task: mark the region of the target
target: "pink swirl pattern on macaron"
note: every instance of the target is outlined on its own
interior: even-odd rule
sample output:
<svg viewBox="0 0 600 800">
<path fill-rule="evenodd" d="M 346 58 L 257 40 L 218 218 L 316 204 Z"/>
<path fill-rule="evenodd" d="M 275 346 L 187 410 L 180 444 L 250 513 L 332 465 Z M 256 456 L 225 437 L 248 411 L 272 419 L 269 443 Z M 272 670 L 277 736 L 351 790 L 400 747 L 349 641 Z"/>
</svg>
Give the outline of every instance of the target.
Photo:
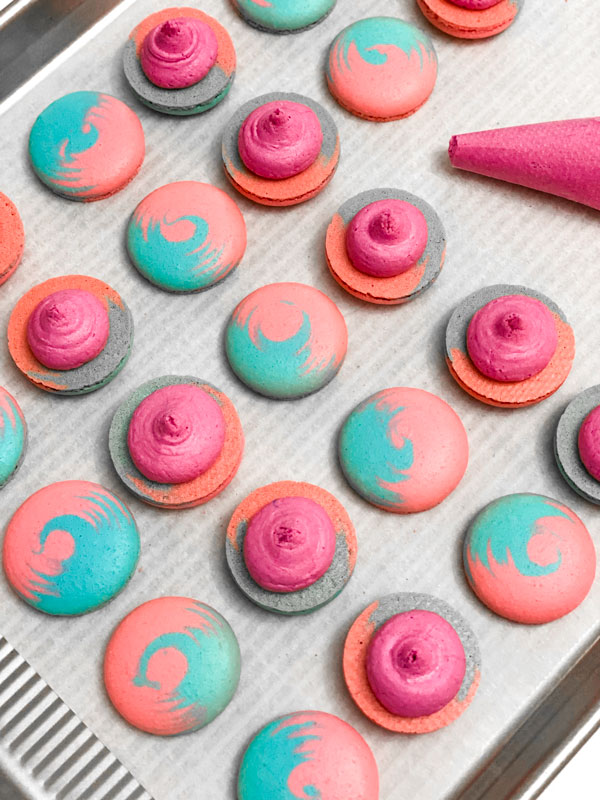
<svg viewBox="0 0 600 800">
<path fill-rule="evenodd" d="M 110 327 L 107 307 L 100 299 L 90 292 L 82 289 L 64 289 L 50 294 L 40 301 L 31 314 L 27 324 L 27 338 L 29 346 L 36 359 L 45 366 L 52 369 L 65 370 L 77 368 L 98 356 L 105 346 L 108 339 Z"/>
<path fill-rule="evenodd" d="M 151 82 L 160 87 L 170 89 L 186 88 L 204 79 L 217 60 L 218 44 L 217 37 L 210 26 L 201 20 L 192 17 L 180 16 L 165 21 L 153 28 L 146 36 L 143 42 L 140 54 L 140 61 L 143 71 Z"/>
<path fill-rule="evenodd" d="M 266 505 L 251 518 L 244 541 L 244 560 L 253 579 L 263 588 L 276 592 L 293 592 L 310 586 L 325 574 L 332 562 L 336 544 L 336 534 L 329 515 L 319 504 L 309 498 L 296 496 L 276 499 Z"/>
<path fill-rule="evenodd" d="M 503 0 L 450 0 L 453 4 L 469 10 L 484 10 L 496 5 Z"/>
<path fill-rule="evenodd" d="M 600 406 L 596 406 L 587 416 L 580 427 L 578 435 L 578 446 L 580 457 L 588 473 L 597 480 L 600 481 Z"/>
<path fill-rule="evenodd" d="M 153 392 L 138 405 L 131 418 L 127 438 L 129 452 L 136 467 L 149 479 L 159 483 L 178 484 L 193 480 L 205 472 L 215 463 L 223 448 L 225 437 L 225 420 L 220 407 L 210 395 L 198 386 L 190 384 L 176 384 L 166 386 Z"/>
<path fill-rule="evenodd" d="M 246 167 L 255 174 L 268 179 L 285 179 L 301 173 L 315 162 L 320 153 L 323 140 L 323 135 L 319 118 L 312 109 L 302 103 L 282 100 L 267 103 L 251 112 L 241 126 L 238 138 L 238 147 L 240 156 Z"/>
<path fill-rule="evenodd" d="M 539 373 L 548 365 L 557 349 L 558 337 L 553 315 L 549 308 L 538 299 L 523 295 L 506 295 L 492 300 L 474 314 L 467 331 L 467 346 L 470 358 L 481 373 L 494 380 L 506 382 L 516 382 L 525 380 Z"/>
<path fill-rule="evenodd" d="M 346 231 L 346 248 L 353 266 L 363 273 L 379 277 L 391 277 L 404 273 L 418 262 L 425 250 L 428 238 L 428 227 L 423 213 L 413 205 L 404 201 L 391 199 L 376 201 L 365 206 L 358 212 L 349 224 Z"/>
<path fill-rule="evenodd" d="M 415 610 L 394 615 L 376 631 L 369 644 L 366 667 L 369 683 L 377 699 L 388 711 L 399 716 L 412 718 L 437 713 L 455 698 L 461 686 L 466 670 L 466 657 L 460 638 L 450 623 L 438 614 L 425 610 Z"/>
</svg>

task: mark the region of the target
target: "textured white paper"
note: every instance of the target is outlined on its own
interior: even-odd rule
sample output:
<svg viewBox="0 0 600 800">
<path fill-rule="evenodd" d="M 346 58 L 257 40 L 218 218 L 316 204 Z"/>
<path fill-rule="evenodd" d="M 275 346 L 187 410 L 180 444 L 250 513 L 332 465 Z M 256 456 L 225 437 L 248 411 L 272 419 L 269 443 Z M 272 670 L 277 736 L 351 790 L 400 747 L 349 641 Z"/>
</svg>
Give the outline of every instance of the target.
<svg viewBox="0 0 600 800">
<path fill-rule="evenodd" d="M 506 622 L 487 611 L 467 589 L 459 554 L 466 525 L 482 506 L 499 495 L 522 491 L 542 492 L 567 503 L 586 521 L 598 545 L 598 509 L 576 496 L 562 480 L 552 457 L 552 437 L 560 412 L 575 394 L 600 380 L 598 334 L 600 215 L 584 207 L 450 169 L 445 151 L 450 134 L 498 126 L 597 114 L 598 108 L 597 8 L 590 0 L 528 2 L 512 29 L 491 41 L 468 43 L 451 39 L 430 28 L 440 61 L 438 82 L 431 100 L 411 119 L 388 124 L 367 123 L 346 113 L 329 97 L 322 74 L 327 45 L 342 27 L 366 15 L 390 13 L 428 27 L 412 0 L 340 0 L 328 20 L 307 33 L 282 38 L 257 32 L 240 21 L 226 0 L 202 0 L 202 8 L 224 22 L 235 42 L 240 67 L 230 96 L 212 112 L 188 119 L 155 114 L 135 102 L 121 74 L 121 48 L 132 26 L 164 2 L 139 0 L 0 117 L 2 147 L 0 188 L 18 204 L 28 239 L 21 268 L 0 290 L 0 322 L 4 331 L 15 301 L 34 284 L 59 274 L 82 273 L 105 279 L 121 293 L 134 314 L 136 333 L 131 360 L 113 383 L 89 397 L 57 398 L 32 387 L 12 365 L 5 342 L 0 348 L 0 382 L 17 397 L 29 422 L 30 448 L 18 476 L 1 492 L 1 526 L 30 493 L 55 480 L 80 479 L 98 481 L 128 500 L 143 538 L 140 568 L 125 591 L 106 607 L 80 619 L 52 619 L 20 602 L 0 578 L 0 629 L 159 800 L 233 800 L 240 757 L 252 734 L 278 714 L 308 708 L 334 712 L 356 726 L 372 746 L 380 768 L 382 800 L 410 797 L 431 800 L 449 797 L 598 633 L 599 581 L 583 605 L 561 622 L 532 628 Z M 342 646 L 350 623 L 367 604 L 383 594 L 406 590 L 438 594 L 466 615 L 479 638 L 484 662 L 480 690 L 469 710 L 449 728 L 412 739 L 376 728 L 355 708 L 340 673 Z M 240 641 L 243 663 L 240 688 L 228 709 L 205 730 L 183 737 L 162 740 L 133 730 L 114 712 L 102 689 L 102 654 L 114 625 L 140 602 L 167 594 L 186 594 L 215 606 L 230 621 Z M 107 434 L 113 412 L 124 397 L 141 382 L 166 373 L 194 374 L 219 386 L 234 400 L 246 433 L 246 452 L 237 477 L 225 492 L 205 506 L 181 512 L 157 511 L 127 494 L 108 460 Z M 355 574 L 340 598 L 306 618 L 282 618 L 253 607 L 232 584 L 224 560 L 225 525 L 235 506 L 255 487 L 282 479 L 307 480 L 331 490 L 345 505 L 358 529 L 359 553 Z M 472 449 L 468 472 L 457 490 L 440 507 L 416 516 L 396 516 L 368 506 L 345 483 L 336 461 L 336 435 L 346 414 L 369 393 L 394 385 L 416 386 L 438 393 L 458 411 L 467 429 Z M 474 401 L 456 386 L 444 364 L 443 333 L 452 309 L 469 292 L 495 282 L 522 283 L 543 291 L 561 305 L 575 330 L 578 356 L 564 388 L 542 404 L 525 410 L 497 410 Z M 295 279 L 321 288 L 338 303 L 349 325 L 349 353 L 338 377 L 321 392 L 300 401 L 278 402 L 256 396 L 233 377 L 223 354 L 222 335 L 229 313 L 243 296 L 261 284 Z M 434 287 L 408 306 L 378 308 L 351 298 L 329 277 L 324 258 L 324 232 L 333 213 L 353 193 L 380 186 L 394 186 L 423 196 L 440 213 L 448 233 L 447 264 Z M 323 103 L 336 118 L 342 141 L 341 163 L 332 184 L 312 202 L 290 209 L 265 209 L 237 196 L 225 180 L 220 159 L 220 133 L 235 109 L 253 96 L 278 90 L 303 92 Z M 181 179 L 207 180 L 225 189 L 239 204 L 248 225 L 248 248 L 240 268 L 221 285 L 200 295 L 174 296 L 152 287 L 129 264 L 124 243 L 127 220 L 139 200 L 159 185 Z M 57 198 L 34 177 L 27 159 L 27 135 L 36 115 L 55 97 L 79 89 L 95 89 L 120 96 L 141 115 L 148 153 L 138 178 L 111 199 L 86 205 Z"/>
</svg>

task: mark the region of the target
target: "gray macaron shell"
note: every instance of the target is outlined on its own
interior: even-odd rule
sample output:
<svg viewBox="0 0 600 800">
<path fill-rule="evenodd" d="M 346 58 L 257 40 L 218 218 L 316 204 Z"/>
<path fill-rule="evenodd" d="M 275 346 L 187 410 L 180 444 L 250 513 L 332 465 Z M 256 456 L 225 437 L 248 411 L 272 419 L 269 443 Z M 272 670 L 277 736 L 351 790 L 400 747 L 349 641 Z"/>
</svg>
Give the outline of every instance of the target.
<svg viewBox="0 0 600 800">
<path fill-rule="evenodd" d="M 476 678 L 476 674 L 481 671 L 481 656 L 478 643 L 474 633 L 464 618 L 451 606 L 444 601 L 431 595 L 416 593 L 398 593 L 386 596 L 380 599 L 377 607 L 369 618 L 375 627 L 372 635 L 386 622 L 395 615 L 416 610 L 421 610 L 433 612 L 445 619 L 454 628 L 462 643 L 466 659 L 466 668 L 464 677 L 456 697 L 460 701 L 465 701 Z"/>
<path fill-rule="evenodd" d="M 433 207 L 420 197 L 408 192 L 393 188 L 379 188 L 360 193 L 347 201 L 339 208 L 337 213 L 341 216 L 345 226 L 349 224 L 357 213 L 371 203 L 383 200 L 400 200 L 411 204 L 420 210 L 427 222 L 428 234 L 427 244 L 419 264 L 428 259 L 426 268 L 419 284 L 411 293 L 403 298 L 406 301 L 413 299 L 429 288 L 439 275 L 443 265 L 446 247 L 446 236 L 443 224 L 439 216 Z M 394 278 L 374 278 L 376 282 L 394 280 Z M 335 268 L 333 264 L 332 268 L 335 273 Z"/>
<path fill-rule="evenodd" d="M 228 565 L 236 583 L 244 594 L 254 603 L 266 610 L 285 615 L 295 615 L 308 613 L 317 610 L 331 601 L 341 592 L 351 576 L 350 563 L 350 554 L 345 533 L 341 531 L 336 532 L 336 545 L 333 560 L 327 571 L 313 584 L 305 588 L 292 592 L 275 592 L 265 589 L 255 582 L 248 571 L 244 559 L 244 541 L 249 521 L 244 520 L 240 523 L 236 532 L 237 548 L 233 546 L 228 537 L 226 541 L 226 556 Z"/>
<path fill-rule="evenodd" d="M 135 41 L 129 39 L 125 46 L 123 56 L 123 65 L 126 78 L 132 90 L 140 101 L 149 107 L 160 112 L 175 115 L 189 115 L 200 113 L 213 107 L 226 95 L 235 77 L 235 71 L 229 77 L 216 63 L 202 80 L 191 86 L 178 89 L 166 89 L 153 84 L 144 73 L 136 51 Z"/>
<path fill-rule="evenodd" d="M 587 415 L 595 408 L 600 405 L 600 384 L 587 389 L 575 397 L 568 405 L 560 418 L 555 434 L 554 445 L 556 460 L 561 473 L 566 481 L 574 490 L 588 501 L 600 505 L 600 481 L 596 480 L 586 469 L 580 457 L 578 445 L 579 430 Z"/>
<path fill-rule="evenodd" d="M 567 322 L 565 315 L 555 303 L 542 293 L 520 285 L 497 284 L 483 288 L 475 292 L 462 301 L 452 314 L 446 330 L 446 355 L 449 361 L 452 362 L 452 350 L 458 349 L 468 356 L 467 339 L 467 333 L 470 322 L 475 313 L 493 300 L 508 295 L 524 295 L 538 300 L 546 305 L 552 313 L 557 314 L 563 321 Z"/>
</svg>

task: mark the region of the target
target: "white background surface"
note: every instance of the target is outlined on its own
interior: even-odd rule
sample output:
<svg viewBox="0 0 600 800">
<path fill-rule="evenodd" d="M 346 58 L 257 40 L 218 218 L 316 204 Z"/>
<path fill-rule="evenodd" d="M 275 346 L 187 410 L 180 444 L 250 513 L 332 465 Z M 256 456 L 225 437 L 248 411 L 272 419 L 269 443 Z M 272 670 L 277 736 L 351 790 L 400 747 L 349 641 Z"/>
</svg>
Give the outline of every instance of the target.
<svg viewBox="0 0 600 800">
<path fill-rule="evenodd" d="M 342 111 L 331 99 L 323 82 L 322 63 L 327 44 L 344 25 L 369 14 L 395 14 L 427 26 L 411 0 L 340 0 L 330 19 L 311 31 L 291 38 L 266 36 L 241 23 L 225 0 L 204 0 L 201 6 L 224 22 L 236 44 L 240 68 L 229 99 L 208 114 L 188 119 L 162 117 L 136 104 L 121 76 L 120 50 L 131 27 L 164 2 L 140 0 L 0 118 L 3 153 L 1 187 L 20 208 L 28 237 L 22 267 L 0 291 L 0 325 L 5 326 L 14 303 L 32 285 L 53 275 L 83 272 L 107 279 L 130 304 L 137 328 L 130 364 L 110 386 L 88 397 L 67 399 L 46 395 L 28 384 L 13 367 L 4 344 L 0 350 L 0 380 L 19 400 L 30 424 L 30 449 L 19 476 L 1 493 L 1 524 L 29 494 L 51 481 L 78 478 L 98 481 L 127 499 L 139 525 L 143 550 L 139 570 L 127 589 L 104 609 L 81 619 L 50 619 L 23 605 L 0 580 L 0 629 L 159 800 L 189 800 L 201 790 L 211 800 L 233 798 L 238 761 L 252 733 L 278 714 L 310 707 L 337 713 L 360 730 L 374 750 L 381 771 L 382 800 L 404 796 L 439 800 L 454 791 L 482 757 L 514 726 L 598 632 L 599 581 L 579 610 L 552 625 L 530 628 L 494 618 L 469 592 L 460 565 L 460 544 L 469 519 L 492 498 L 514 491 L 538 491 L 566 502 L 586 521 L 598 546 L 598 511 L 565 486 L 552 459 L 552 433 L 562 409 L 577 392 L 598 381 L 597 312 L 598 213 L 566 202 L 450 170 L 445 151 L 450 134 L 490 127 L 594 114 L 600 69 L 595 3 L 529 2 L 511 30 L 491 42 L 460 43 L 431 30 L 441 68 L 433 98 L 412 118 L 383 126 L 364 122 Z M 288 210 L 266 210 L 236 197 L 248 225 L 248 250 L 240 268 L 220 286 L 197 296 L 170 296 L 147 284 L 130 266 L 123 246 L 126 222 L 138 201 L 156 186 L 179 179 L 208 180 L 234 194 L 225 181 L 219 158 L 221 130 L 236 107 L 257 94 L 280 90 L 307 93 L 327 106 L 339 126 L 342 142 L 341 166 L 331 185 L 313 202 Z M 398 737 L 373 726 L 356 710 L 341 681 L 340 656 L 345 634 L 353 618 L 378 595 L 407 590 L 435 593 L 454 604 L 469 620 L 480 641 L 483 658 L 482 685 L 472 707 L 449 728 L 424 737 Z M 102 653 L 112 628 L 138 603 L 163 594 L 188 594 L 213 605 L 231 621 L 243 653 L 242 681 L 232 704 L 208 729 L 184 738 L 162 741 L 130 729 L 109 706 L 100 681 Z M 246 454 L 233 485 L 208 505 L 184 512 L 159 512 L 128 496 L 109 464 L 106 439 L 111 416 L 119 402 L 140 382 L 168 372 L 198 375 L 225 390 L 236 404 L 246 432 Z M 302 619 L 282 619 L 253 607 L 240 595 L 227 574 L 223 554 L 225 524 L 238 502 L 255 487 L 280 479 L 308 480 L 326 487 L 345 504 L 358 530 L 359 554 L 355 575 L 342 595 L 319 613 Z M 368 394 L 390 385 L 416 386 L 435 392 L 452 404 L 466 424 L 471 446 L 470 468 L 456 492 L 437 509 L 411 518 L 387 514 L 362 502 L 343 481 L 335 457 L 335 437 L 345 415 Z M 523 283 L 542 290 L 560 304 L 575 328 L 578 355 L 567 384 L 554 396 L 536 407 L 515 411 L 487 408 L 468 397 L 451 380 L 443 360 L 443 331 L 452 309 L 468 292 L 496 282 Z M 222 353 L 222 331 L 231 310 L 251 289 L 274 280 L 300 280 L 325 290 L 339 305 L 348 323 L 350 342 L 347 360 L 337 378 L 321 392 L 298 402 L 274 402 L 254 395 L 232 377 Z M 329 219 L 343 201 L 358 191 L 389 184 L 421 195 L 435 207 L 448 229 L 447 266 L 433 289 L 406 307 L 375 308 L 349 297 L 328 277 L 322 241 Z M 35 117 L 56 96 L 77 89 L 99 89 L 124 98 L 141 115 L 148 151 L 141 174 L 121 194 L 100 203 L 81 205 L 55 197 L 31 174 L 26 157 L 26 136 Z"/>
</svg>

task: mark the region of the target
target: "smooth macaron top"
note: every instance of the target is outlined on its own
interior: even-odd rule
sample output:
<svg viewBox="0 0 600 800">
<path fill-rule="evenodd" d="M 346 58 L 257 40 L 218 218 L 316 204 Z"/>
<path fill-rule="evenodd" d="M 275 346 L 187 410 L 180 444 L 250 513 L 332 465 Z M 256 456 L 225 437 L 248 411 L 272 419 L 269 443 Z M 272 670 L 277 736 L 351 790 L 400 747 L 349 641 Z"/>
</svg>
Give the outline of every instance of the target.
<svg viewBox="0 0 600 800">
<path fill-rule="evenodd" d="M 27 426 L 22 410 L 14 397 L 4 388 L 0 386 L 0 489 L 6 484 L 16 471 L 23 457 L 26 445 L 27 435 Z"/>
<path fill-rule="evenodd" d="M 21 261 L 25 242 L 25 234 L 23 224 L 17 208 L 10 198 L 0 191 L 0 286 L 4 283 L 16 269 Z"/>
<path fill-rule="evenodd" d="M 273 33 L 295 33 L 306 29 L 316 24 L 329 14 L 337 0 L 283 0 L 232 0 L 233 5 L 247 22 L 256 28 Z"/>
</svg>

